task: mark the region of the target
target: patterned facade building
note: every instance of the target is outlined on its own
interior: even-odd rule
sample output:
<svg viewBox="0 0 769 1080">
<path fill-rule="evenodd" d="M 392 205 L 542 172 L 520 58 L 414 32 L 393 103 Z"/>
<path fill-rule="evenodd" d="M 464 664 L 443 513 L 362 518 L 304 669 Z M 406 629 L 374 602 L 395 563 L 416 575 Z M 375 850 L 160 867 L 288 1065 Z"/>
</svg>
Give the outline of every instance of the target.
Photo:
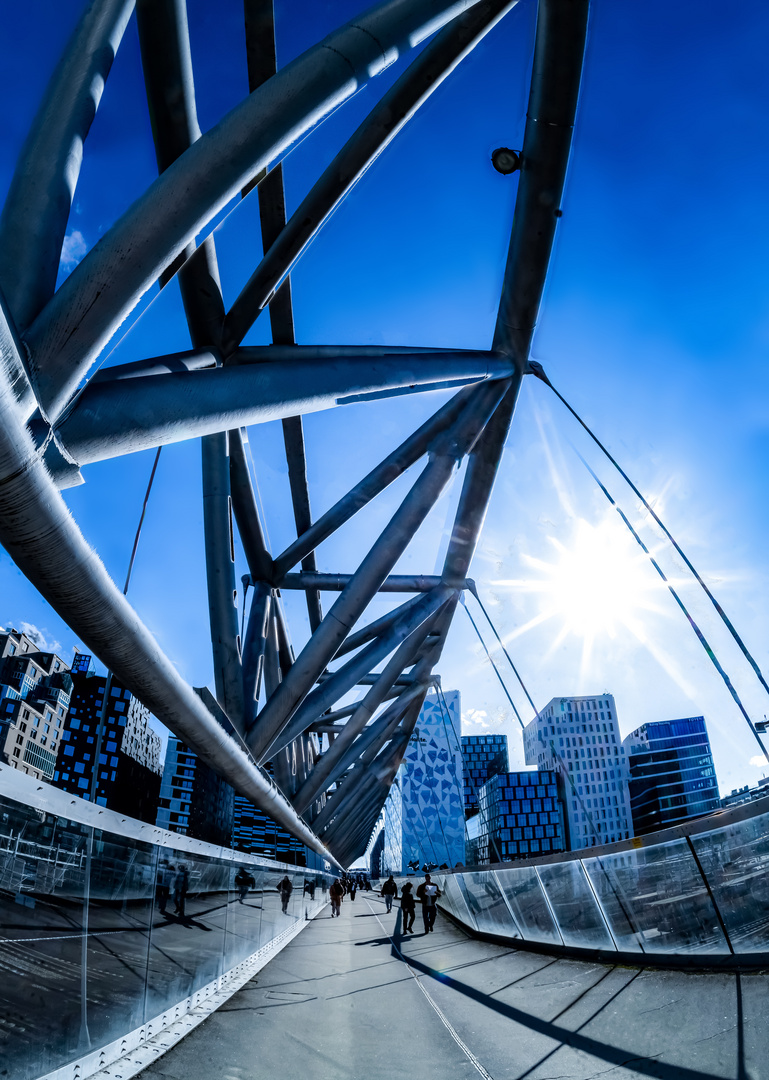
<svg viewBox="0 0 769 1080">
<path fill-rule="evenodd" d="M 72 682 L 66 662 L 54 653 L 39 651 L 37 644 L 25 634 L 11 629 L 0 633 L 0 759 L 36 779 L 49 780 L 54 776 L 57 755 L 69 707 Z"/>
<path fill-rule="evenodd" d="M 529 770 L 495 775 L 479 790 L 479 812 L 468 823 L 468 864 L 474 865 L 556 853 L 567 849 L 566 811 L 562 782 L 557 772 L 549 770 Z"/>
<path fill-rule="evenodd" d="M 569 842 L 572 850 L 618 841 L 634 835 L 628 787 L 629 771 L 618 723 L 613 695 L 604 693 L 595 697 L 554 698 L 524 729 L 525 764 L 558 772 L 562 778 L 567 812 Z"/>
<path fill-rule="evenodd" d="M 384 862 L 389 871 L 404 873 L 426 865 L 452 867 L 465 861 L 465 823 L 463 789 L 462 752 L 459 733 L 461 722 L 460 695 L 456 690 L 442 694 L 430 692 L 425 701 L 396 779 L 397 792 L 393 789 L 385 807 L 386 819 L 390 807 L 389 837 L 386 835 Z M 400 822 L 393 812 L 400 801 Z M 393 863 L 400 847 L 400 866 Z"/>
<path fill-rule="evenodd" d="M 108 678 L 94 674 L 87 655 L 79 654 L 73 667 L 71 704 L 57 759 L 53 784 L 85 799 L 90 799 L 95 767 L 97 771 L 95 801 L 121 814 L 154 823 L 157 810 L 162 768 L 160 758 L 162 743 L 160 736 L 150 727 L 150 712 L 129 690 L 113 679 L 110 683 L 106 711 L 103 707 Z M 103 714 L 101 741 L 98 736 Z"/>
<path fill-rule="evenodd" d="M 478 812 L 478 795 L 482 787 L 490 777 L 508 772 L 509 766 L 507 737 L 499 734 L 461 736 L 464 786 L 463 790 L 465 813 L 468 818 Z"/>
<path fill-rule="evenodd" d="M 623 744 L 628 759 L 630 776 L 629 788 L 634 829 L 637 834 L 649 833 L 716 810 L 721 806 L 712 754 L 704 718 L 700 716 L 645 724 L 628 735 Z"/>
</svg>

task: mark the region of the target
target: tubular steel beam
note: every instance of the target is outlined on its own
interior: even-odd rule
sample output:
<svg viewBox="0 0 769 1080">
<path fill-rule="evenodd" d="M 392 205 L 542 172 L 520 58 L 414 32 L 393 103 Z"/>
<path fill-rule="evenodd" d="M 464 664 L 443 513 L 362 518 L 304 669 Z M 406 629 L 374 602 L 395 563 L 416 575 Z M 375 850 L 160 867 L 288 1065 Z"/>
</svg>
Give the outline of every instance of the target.
<svg viewBox="0 0 769 1080">
<path fill-rule="evenodd" d="M 243 673 L 237 611 L 230 489 L 230 468 L 227 432 L 207 435 L 201 442 L 201 453 L 206 573 L 216 698 L 238 733 L 245 732 Z M 147 95 L 159 173 L 163 173 L 201 136 L 196 113 L 194 86 L 185 0 L 137 0 L 137 23 Z M 224 312 L 214 240 L 209 236 L 196 251 L 194 241 L 189 246 L 189 257 L 179 272 L 179 284 L 192 344 L 197 349 L 216 349 L 220 342 Z"/>
<path fill-rule="evenodd" d="M 256 714 L 263 672 L 272 599 L 271 589 L 261 581 L 255 588 L 250 611 L 243 651 L 242 671 L 244 708 L 244 727 L 248 727 Z"/>
<path fill-rule="evenodd" d="M 244 5 L 249 92 L 253 92 L 277 72 L 273 0 L 246 0 Z M 302 419 L 295 416 L 282 419 L 282 423 L 289 480 L 297 534 L 301 534 L 312 523 L 307 479 Z M 263 253 L 270 249 L 286 224 L 285 196 L 282 165 L 280 161 L 258 185 L 258 195 Z M 286 278 L 282 286 L 272 297 L 269 305 L 273 344 L 295 346 L 295 338 L 290 279 Z M 306 600 L 311 631 L 315 630 L 322 620 L 322 608 L 317 590 L 307 589 Z M 303 569 L 311 571 L 316 569 L 314 554 L 309 554 L 303 561 Z"/>
<path fill-rule="evenodd" d="M 353 576 L 352 574 L 309 573 L 303 572 L 295 574 L 288 574 L 280 582 L 280 589 L 285 590 L 303 590 L 310 588 L 326 591 L 343 591 L 349 584 Z M 388 575 L 379 588 L 380 592 L 426 593 L 441 585 L 442 581 L 441 576 L 429 575 Z M 470 588 L 469 579 L 454 586 L 463 590 Z"/>
<path fill-rule="evenodd" d="M 415 606 L 419 601 L 419 597 L 415 596 L 378 619 L 368 624 L 360 630 L 348 636 L 335 655 L 334 660 L 347 654 L 376 637 L 382 632 L 389 628 L 402 612 Z"/>
<path fill-rule="evenodd" d="M 474 6 L 475 0 L 387 0 L 339 29 L 285 67 L 230 112 L 167 169 L 127 211 L 74 270 L 24 335 L 31 354 L 31 369 L 42 411 L 55 420 L 111 337 L 141 297 L 163 271 L 248 182 L 375 76 L 397 59 L 402 49 L 415 46 L 464 10 Z"/>
<path fill-rule="evenodd" d="M 261 759 L 266 748 L 273 744 L 342 642 L 373 597 L 442 492 L 456 464 L 473 444 L 506 388 L 507 382 L 494 382 L 479 387 L 459 418 L 436 442 L 429 462 L 393 517 L 300 655 L 281 686 L 267 702 L 249 736 L 249 743 L 257 760 Z"/>
<path fill-rule="evenodd" d="M 279 581 L 306 553 L 313 550 L 424 455 L 437 435 L 451 425 L 462 412 L 472 392 L 472 388 L 467 388 L 458 393 L 362 480 L 281 554 L 275 560 L 275 580 Z"/>
<path fill-rule="evenodd" d="M 369 692 L 355 710 L 350 719 L 328 750 L 319 760 L 303 786 L 291 801 L 298 813 L 302 813 L 323 791 L 349 768 L 355 758 L 365 747 L 358 738 L 369 723 L 377 710 L 393 687 L 397 677 L 423 642 L 426 631 L 423 627 L 402 643 Z M 412 692 L 411 687 L 405 694 Z"/>
<path fill-rule="evenodd" d="M 333 211 L 395 136 L 441 83 L 515 4 L 518 0 L 481 0 L 475 7 L 456 18 L 436 36 L 379 102 L 315 184 L 289 221 L 266 247 L 265 256 L 227 314 L 224 331 L 227 353 L 238 346 L 258 316 L 271 300 L 293 265 Z M 265 35 L 265 26 L 260 26 L 260 32 Z"/>
<path fill-rule="evenodd" d="M 548 268 L 557 223 L 561 215 L 561 201 L 571 144 L 584 52 L 589 0 L 539 0 L 531 86 L 522 154 L 522 165 L 493 348 L 505 351 L 525 371 Z"/>
<path fill-rule="evenodd" d="M 356 685 L 365 674 L 369 672 L 407 637 L 435 615 L 452 595 L 450 590 L 440 587 L 422 598 L 422 602 L 395 622 L 386 634 L 372 643 L 335 672 L 329 674 L 316 689 L 307 695 L 286 726 L 270 747 L 264 750 L 261 760 L 269 759 L 275 748 L 279 748 L 301 734 L 333 704 Z M 392 675 L 388 688 L 394 684 L 403 667 Z M 377 682 L 380 676 L 372 676 Z"/>
<path fill-rule="evenodd" d="M 133 0 L 93 0 L 88 4 L 52 77 L 19 158 L 0 219 L 0 286 L 18 327 L 26 329 L 54 294 L 62 247 L 83 155 L 83 144 L 89 132 L 116 53 L 133 8 Z"/>
<path fill-rule="evenodd" d="M 272 560 L 267 550 L 247 462 L 242 431 L 236 429 L 230 431 L 228 437 L 230 469 L 230 487 L 234 514 L 239 534 L 250 573 L 250 583 L 256 588 L 261 582 L 269 582 L 272 577 Z"/>
<path fill-rule="evenodd" d="M 229 464 L 226 432 L 202 439 L 203 505 L 207 583 L 216 698 L 239 733 L 243 734 L 245 730 L 242 663 L 234 578 L 233 541 L 230 509 Z"/>
<path fill-rule="evenodd" d="M 15 563 L 88 648 L 172 731 L 194 748 L 204 762 L 228 779 L 235 789 L 311 849 L 329 858 L 323 845 L 271 782 L 222 728 L 189 685 L 182 678 L 107 573 L 101 561 L 84 538 L 47 473 L 25 426 L 25 417 L 13 394 L 10 379 L 14 364 L 4 351 L 0 357 L 0 541 Z M 7 339 L 0 333 L 0 342 L 5 346 Z M 0 312 L 0 327 L 6 317 Z"/>
<path fill-rule="evenodd" d="M 82 465 L 186 439 L 336 406 L 347 394 L 366 387 L 393 390 L 406 386 L 416 391 L 447 377 L 473 383 L 507 376 L 511 370 L 510 362 L 486 353 L 451 353 L 413 356 L 383 356 L 375 360 L 365 357 L 355 360 L 347 357 L 326 365 L 301 361 L 221 367 L 100 382 L 87 385 L 56 429 L 57 439 L 71 459 Z"/>
</svg>

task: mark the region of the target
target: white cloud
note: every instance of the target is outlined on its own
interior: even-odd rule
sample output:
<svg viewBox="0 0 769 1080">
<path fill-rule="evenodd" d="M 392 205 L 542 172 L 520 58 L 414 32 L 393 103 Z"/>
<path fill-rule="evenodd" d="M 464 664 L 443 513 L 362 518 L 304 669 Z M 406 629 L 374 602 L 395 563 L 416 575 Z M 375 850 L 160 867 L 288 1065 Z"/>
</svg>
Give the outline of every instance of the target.
<svg viewBox="0 0 769 1080">
<path fill-rule="evenodd" d="M 61 260 L 61 268 L 68 273 L 72 271 L 82 259 L 85 255 L 87 251 L 87 245 L 83 234 L 78 230 L 74 230 L 65 236 L 62 247 Z"/>
<path fill-rule="evenodd" d="M 61 655 L 63 651 L 63 647 L 59 641 L 49 639 L 47 629 L 41 630 L 33 624 L 26 622 L 22 622 L 18 625 L 20 630 L 37 645 L 39 650 L 47 652 L 53 652 Z"/>
<path fill-rule="evenodd" d="M 486 711 L 481 709 L 472 709 L 472 708 L 462 712 L 462 723 L 463 727 L 468 726 L 477 726 L 486 729 L 490 727 L 487 719 L 488 715 Z"/>
<path fill-rule="evenodd" d="M 750 758 L 750 764 L 756 767 L 761 768 L 765 767 L 768 763 L 766 757 L 760 755 L 756 755 Z"/>
</svg>

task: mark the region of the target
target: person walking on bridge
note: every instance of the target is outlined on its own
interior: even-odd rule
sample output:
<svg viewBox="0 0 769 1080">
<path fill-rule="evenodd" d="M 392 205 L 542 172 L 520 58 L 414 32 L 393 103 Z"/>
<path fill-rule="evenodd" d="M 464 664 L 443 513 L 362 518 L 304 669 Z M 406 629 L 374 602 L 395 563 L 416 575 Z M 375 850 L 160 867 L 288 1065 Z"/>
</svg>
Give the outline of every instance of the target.
<svg viewBox="0 0 769 1080">
<path fill-rule="evenodd" d="M 386 909 L 388 913 L 392 910 L 393 899 L 398 896 L 398 889 L 393 876 L 394 875 L 390 875 L 381 888 L 380 893 L 385 899 Z"/>
<path fill-rule="evenodd" d="M 285 875 L 283 879 L 278 883 L 277 889 L 279 892 L 281 897 L 282 911 L 284 914 L 288 914 L 288 906 L 293 889 L 293 885 L 288 875 Z"/>
<path fill-rule="evenodd" d="M 421 900 L 424 925 L 424 932 L 426 933 L 434 931 L 434 926 L 437 908 L 436 903 L 441 894 L 440 890 L 432 881 L 430 874 L 426 872 L 424 881 L 418 886 L 416 896 Z"/>
<path fill-rule="evenodd" d="M 345 890 L 343 885 L 340 879 L 335 879 L 330 886 L 329 893 L 331 904 L 331 917 L 339 917 L 341 905 Z"/>
<path fill-rule="evenodd" d="M 403 929 L 404 933 L 413 932 L 413 927 L 415 916 L 415 900 L 412 882 L 408 881 L 403 886 L 401 892 L 401 908 L 403 920 Z"/>
</svg>

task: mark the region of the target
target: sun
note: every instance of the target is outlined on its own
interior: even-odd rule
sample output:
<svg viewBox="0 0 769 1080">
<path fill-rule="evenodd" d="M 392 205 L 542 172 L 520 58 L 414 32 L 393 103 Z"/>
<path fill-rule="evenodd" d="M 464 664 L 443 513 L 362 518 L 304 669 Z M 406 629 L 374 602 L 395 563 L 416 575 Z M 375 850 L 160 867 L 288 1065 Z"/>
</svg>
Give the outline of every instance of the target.
<svg viewBox="0 0 769 1080">
<path fill-rule="evenodd" d="M 539 563 L 540 569 L 546 573 L 543 592 L 554 615 L 561 617 L 567 631 L 580 636 L 593 638 L 601 634 L 614 635 L 618 625 L 625 625 L 650 606 L 651 592 L 659 591 L 649 575 L 648 557 L 608 519 L 596 527 L 583 520 L 579 521 L 572 546 L 568 549 L 556 540 L 551 540 L 558 553 L 558 559 L 552 564 Z"/>
<path fill-rule="evenodd" d="M 554 537 L 547 538 L 555 551 L 555 559 L 548 561 L 523 554 L 522 560 L 532 573 L 524 580 L 495 582 L 499 586 L 508 586 L 518 591 L 536 593 L 541 597 L 540 612 L 524 627 L 520 627 L 515 636 L 536 624 L 552 619 L 559 623 L 558 643 L 571 633 L 590 645 L 599 636 L 614 637 L 619 627 L 634 628 L 643 613 L 660 610 L 655 602 L 664 586 L 651 570 L 648 557 L 614 518 L 608 516 L 596 525 L 582 519 L 578 520 L 568 547 Z"/>
</svg>

